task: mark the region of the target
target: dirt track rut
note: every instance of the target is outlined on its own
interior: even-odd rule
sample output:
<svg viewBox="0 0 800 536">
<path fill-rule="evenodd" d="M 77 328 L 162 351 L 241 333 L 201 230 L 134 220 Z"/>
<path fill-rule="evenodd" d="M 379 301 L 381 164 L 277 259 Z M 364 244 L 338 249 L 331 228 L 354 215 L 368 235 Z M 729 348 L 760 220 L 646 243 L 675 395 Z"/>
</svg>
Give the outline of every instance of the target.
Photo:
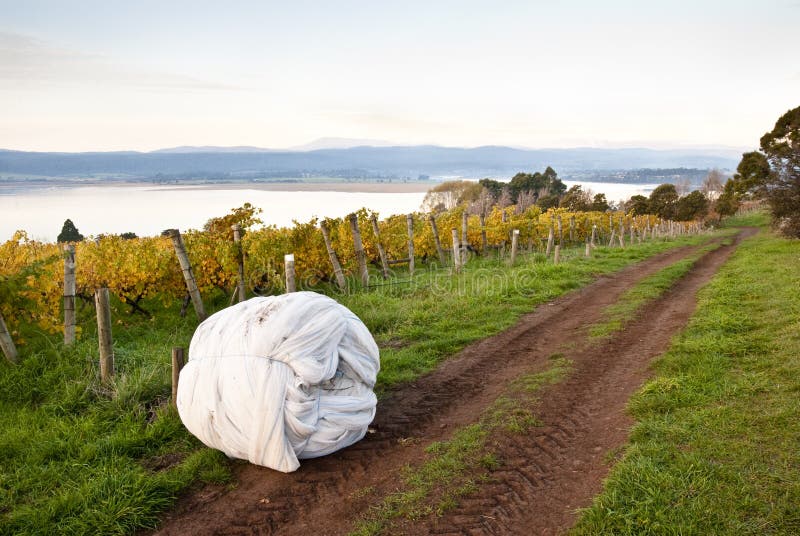
<svg viewBox="0 0 800 536">
<path fill-rule="evenodd" d="M 659 300 L 646 306 L 637 319 L 611 340 L 598 343 L 587 338 L 587 328 L 600 320 L 603 310 L 639 281 L 697 250 L 683 247 L 642 262 L 538 308 L 507 331 L 471 345 L 430 374 L 396 391 L 380 402 L 373 432 L 358 444 L 326 458 L 305 461 L 297 473 L 285 474 L 242 463 L 236 474 L 237 486 L 232 490 L 210 486 L 183 498 L 156 534 L 307 534 L 311 529 L 320 534 L 345 534 L 353 528 L 353 521 L 382 495 L 397 489 L 399 468 L 425 458 L 424 448 L 432 442 L 449 438 L 454 429 L 476 421 L 484 409 L 500 396 L 515 377 L 547 368 L 551 354 L 560 352 L 573 361 L 574 369 L 564 381 L 545 390 L 534 414 L 545 424 L 530 435 L 499 436 L 493 443 L 503 462 L 479 492 L 460 501 L 459 506 L 440 517 L 394 527 L 409 534 L 556 534 L 574 523 L 575 509 L 589 504 L 607 471 L 606 453 L 625 443 L 631 422 L 624 412 L 625 403 L 646 378 L 648 363 L 667 348 L 671 337 L 682 329 L 695 307 L 695 295 L 735 249 L 735 243 L 704 255 L 687 275 Z"/>
</svg>

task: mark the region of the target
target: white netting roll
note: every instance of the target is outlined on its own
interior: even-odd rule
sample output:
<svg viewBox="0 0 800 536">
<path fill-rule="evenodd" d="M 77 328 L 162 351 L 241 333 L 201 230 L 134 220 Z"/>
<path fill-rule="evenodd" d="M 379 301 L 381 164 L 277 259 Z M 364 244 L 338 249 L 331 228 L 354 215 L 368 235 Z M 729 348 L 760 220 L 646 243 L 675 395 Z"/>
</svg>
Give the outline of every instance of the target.
<svg viewBox="0 0 800 536">
<path fill-rule="evenodd" d="M 209 447 L 218 449 L 230 456 L 285 472 L 297 470 L 300 459 L 326 455 L 361 440 L 375 415 L 376 398 L 373 389 L 379 368 L 379 351 L 374 339 L 358 317 L 331 298 L 311 292 L 298 292 L 279 296 L 254 298 L 218 312 L 199 325 L 190 343 L 188 361 L 180 375 L 177 399 L 179 415 L 187 429 Z"/>
</svg>

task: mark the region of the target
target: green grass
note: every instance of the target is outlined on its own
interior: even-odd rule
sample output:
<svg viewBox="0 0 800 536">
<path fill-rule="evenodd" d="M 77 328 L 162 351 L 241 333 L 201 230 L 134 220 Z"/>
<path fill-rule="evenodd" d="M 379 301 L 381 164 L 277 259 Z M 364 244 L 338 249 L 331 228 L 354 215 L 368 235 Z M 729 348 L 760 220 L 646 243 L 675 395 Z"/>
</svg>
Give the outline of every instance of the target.
<svg viewBox="0 0 800 536">
<path fill-rule="evenodd" d="M 766 211 L 757 211 L 747 214 L 743 214 L 725 218 L 720 227 L 725 228 L 731 228 L 748 226 L 753 227 L 764 227 L 769 226 L 771 219 L 770 214 Z"/>
<path fill-rule="evenodd" d="M 156 525 L 160 514 L 171 506 L 180 493 L 195 482 L 223 482 L 230 478 L 230 464 L 223 455 L 204 447 L 187 433 L 169 404 L 169 357 L 171 346 L 187 346 L 197 322 L 190 313 L 184 320 L 178 316 L 177 304 L 165 310 L 155 302 L 142 305 L 155 312 L 153 319 L 127 315 L 127 307 L 117 303 L 112 313 L 117 375 L 112 385 L 102 387 L 98 381 L 96 331 L 91 305 L 79 306 L 79 319 L 83 332 L 80 342 L 66 349 L 59 338 L 22 325 L 21 365 L 0 364 L 0 534 L 121 534 Z M 600 274 L 609 273 L 677 245 L 702 243 L 708 236 L 684 237 L 671 242 L 655 241 L 623 249 L 598 248 L 592 259 L 584 259 L 579 250 L 566 250 L 560 266 L 542 262 L 541 256 L 521 256 L 516 267 L 509 269 L 499 260 L 484 259 L 473 262 L 462 276 L 450 276 L 446 270 L 427 272 L 421 268 L 413 283 L 379 287 L 368 292 L 335 296 L 364 320 L 381 346 L 382 366 L 377 390 L 382 391 L 430 370 L 468 344 L 506 328 L 537 305 L 587 283 Z M 224 306 L 228 300 L 221 296 L 210 299 L 210 310 Z M 525 425 L 524 415 L 519 415 L 519 426 Z"/>
<path fill-rule="evenodd" d="M 433 443 L 426 448 L 427 459 L 416 467 L 407 466 L 404 471 L 400 488 L 386 497 L 370 511 L 366 517 L 358 522 L 352 534 L 358 536 L 368 536 L 378 534 L 390 528 L 394 520 L 401 519 L 413 521 L 432 514 L 440 515 L 458 504 L 458 499 L 475 491 L 480 484 L 488 479 L 489 471 L 500 466 L 501 462 L 492 450 L 490 440 L 493 435 L 503 431 L 511 433 L 525 433 L 538 423 L 530 409 L 536 401 L 536 394 L 543 386 L 558 383 L 571 371 L 571 362 L 560 355 L 553 355 L 549 368 L 542 372 L 523 376 L 511 384 L 507 393 L 499 398 L 484 413 L 479 422 L 463 427 L 455 432 L 450 440 Z"/>
<path fill-rule="evenodd" d="M 562 254 L 562 261 L 558 266 L 546 261 L 541 254 L 520 257 L 512 269 L 503 261 L 492 259 L 474 259 L 462 275 L 453 278 L 446 270 L 430 271 L 418 270 L 412 283 L 377 287 L 370 292 L 335 296 L 338 300 L 359 315 L 376 338 L 381 350 L 381 368 L 378 385 L 379 391 L 413 379 L 433 369 L 436 365 L 468 344 L 496 333 L 513 325 L 522 314 L 529 312 L 537 305 L 585 285 L 598 276 L 613 272 L 678 245 L 702 244 L 709 239 L 708 235 L 681 237 L 672 242 L 654 241 L 622 249 L 601 247 L 594 251 L 591 259 L 583 258 L 583 248 L 566 249 Z"/>
<path fill-rule="evenodd" d="M 710 244 L 701 248 L 690 256 L 682 259 L 639 282 L 633 287 L 624 292 L 618 301 L 606 308 L 603 313 L 605 320 L 592 326 L 589 332 L 591 337 L 596 338 L 606 337 L 620 330 L 624 324 L 632 319 L 637 311 L 645 304 L 660 297 L 667 291 L 680 279 L 687 274 L 701 257 L 726 243 L 730 243 L 730 238 L 724 242 Z"/>
<path fill-rule="evenodd" d="M 583 514 L 573 534 L 731 534 L 800 534 L 800 328 L 800 244 L 764 232 L 744 242 L 699 297 L 699 306 L 687 328 L 655 366 L 657 375 L 630 401 L 630 410 L 638 422 L 622 460 L 612 471 L 601 494 Z"/>
<path fill-rule="evenodd" d="M 187 342 L 195 322 L 179 319 L 177 310 L 153 323 L 134 321 L 128 328 L 115 330 L 115 348 L 118 373 L 112 385 L 100 387 L 94 356 L 97 352 L 91 328 L 83 341 L 68 349 L 42 334 L 29 333 L 30 347 L 22 348 L 24 359 L 18 367 L 0 366 L 0 534 L 121 534 L 157 524 L 157 514 L 170 506 L 179 492 L 195 481 L 225 481 L 230 475 L 221 453 L 204 448 L 185 431 L 175 411 L 168 405 L 169 371 L 166 356 L 170 346 Z M 90 328 L 89 307 L 82 314 L 85 327 Z"/>
</svg>

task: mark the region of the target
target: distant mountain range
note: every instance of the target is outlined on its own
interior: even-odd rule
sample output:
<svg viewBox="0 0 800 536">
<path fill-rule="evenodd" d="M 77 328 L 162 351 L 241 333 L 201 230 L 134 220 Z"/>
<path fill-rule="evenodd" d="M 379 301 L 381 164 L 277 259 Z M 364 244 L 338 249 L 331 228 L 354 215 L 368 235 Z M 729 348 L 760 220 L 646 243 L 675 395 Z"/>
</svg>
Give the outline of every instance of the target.
<svg viewBox="0 0 800 536">
<path fill-rule="evenodd" d="M 739 151 L 732 149 L 680 149 L 616 148 L 523 149 L 500 146 L 487 146 L 472 148 L 457 148 L 428 145 L 414 146 L 376 146 L 384 141 L 324 138 L 305 146 L 280 150 L 251 147 L 179 147 L 148 152 L 101 152 L 79 153 L 30 152 L 0 150 L 0 174 L 64 177 L 101 175 L 122 176 L 133 179 L 168 178 L 206 178 L 233 180 L 253 178 L 322 176 L 360 178 L 416 178 L 421 175 L 436 177 L 458 177 L 510 176 L 519 171 L 538 171 L 550 166 L 563 175 L 587 171 L 677 168 L 711 169 L 735 169 L 741 155 Z M 348 146 L 361 141 L 375 145 Z"/>
</svg>

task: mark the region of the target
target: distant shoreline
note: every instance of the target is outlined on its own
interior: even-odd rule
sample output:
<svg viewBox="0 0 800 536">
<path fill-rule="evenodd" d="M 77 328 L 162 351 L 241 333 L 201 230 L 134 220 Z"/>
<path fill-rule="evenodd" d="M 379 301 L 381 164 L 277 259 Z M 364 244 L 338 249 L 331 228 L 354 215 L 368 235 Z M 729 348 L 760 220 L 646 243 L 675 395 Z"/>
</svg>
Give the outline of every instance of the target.
<svg viewBox="0 0 800 536">
<path fill-rule="evenodd" d="M 424 193 L 440 183 L 433 181 L 385 182 L 370 181 L 290 182 L 252 182 L 248 181 L 236 182 L 224 182 L 160 184 L 143 181 L 124 181 L 70 180 L 48 179 L 46 180 L 34 180 L 0 181 L 0 195 L 9 195 L 41 192 L 54 189 L 97 188 L 115 187 L 120 188 L 135 188 L 156 191 L 237 190 L 247 190 L 293 192 L 334 192 L 357 193 Z"/>
<path fill-rule="evenodd" d="M 296 182 L 275 183 L 262 182 L 218 183 L 181 185 L 156 187 L 152 188 L 162 191 L 177 190 L 255 190 L 266 191 L 311 192 L 321 191 L 359 193 L 422 193 L 426 192 L 439 183 L 433 182 L 423 182 Z"/>
</svg>

